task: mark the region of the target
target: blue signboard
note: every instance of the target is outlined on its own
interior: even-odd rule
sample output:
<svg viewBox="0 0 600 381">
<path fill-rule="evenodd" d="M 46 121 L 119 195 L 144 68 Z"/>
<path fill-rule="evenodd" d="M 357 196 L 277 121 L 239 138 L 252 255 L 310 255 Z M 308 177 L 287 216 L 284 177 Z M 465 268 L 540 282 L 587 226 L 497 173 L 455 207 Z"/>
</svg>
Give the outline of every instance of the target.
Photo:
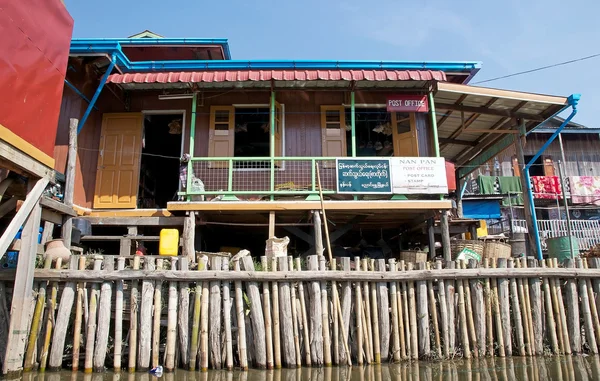
<svg viewBox="0 0 600 381">
<path fill-rule="evenodd" d="M 390 166 L 390 159 L 385 159 L 354 158 L 348 159 L 336 159 L 337 181 L 337 193 L 364 194 L 392 194 L 392 186 Z"/>
</svg>

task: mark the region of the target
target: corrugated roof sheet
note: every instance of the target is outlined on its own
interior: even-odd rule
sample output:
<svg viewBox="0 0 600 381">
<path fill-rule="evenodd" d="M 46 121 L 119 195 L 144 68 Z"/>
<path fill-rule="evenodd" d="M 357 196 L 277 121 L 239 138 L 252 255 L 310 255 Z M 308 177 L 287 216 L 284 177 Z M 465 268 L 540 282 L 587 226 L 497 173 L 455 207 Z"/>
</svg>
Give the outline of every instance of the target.
<svg viewBox="0 0 600 381">
<path fill-rule="evenodd" d="M 446 81 L 446 75 L 443 71 L 423 70 L 239 70 L 232 71 L 177 72 L 112 74 L 106 82 L 115 84 L 144 83 L 200 83 L 223 82 L 270 81 L 384 81 Z"/>
</svg>

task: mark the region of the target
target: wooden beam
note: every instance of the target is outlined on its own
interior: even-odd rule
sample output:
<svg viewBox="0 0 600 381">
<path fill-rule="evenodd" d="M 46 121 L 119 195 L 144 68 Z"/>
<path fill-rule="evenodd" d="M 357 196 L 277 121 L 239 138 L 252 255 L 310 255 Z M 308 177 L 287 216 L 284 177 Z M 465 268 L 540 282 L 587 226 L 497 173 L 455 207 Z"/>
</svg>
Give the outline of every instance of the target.
<svg viewBox="0 0 600 381">
<path fill-rule="evenodd" d="M 72 217 L 76 217 L 77 215 L 76 211 L 71 207 L 70 207 L 65 204 L 58 201 L 45 196 L 43 196 L 40 201 L 40 205 L 44 208 L 52 210 L 57 212 L 63 215 L 71 216 Z"/>
<path fill-rule="evenodd" d="M 470 117 L 463 123 L 463 121 L 461 121 L 461 126 L 454 131 L 450 134 L 449 138 L 452 139 L 456 137 L 461 133 L 477 119 L 481 114 L 477 113 L 470 115 Z M 492 98 L 491 100 L 487 102 L 483 107 L 488 108 L 500 98 Z M 461 103 L 457 101 L 455 104 L 459 104 Z M 461 113 L 461 117 L 465 115 Z"/>
<path fill-rule="evenodd" d="M 37 181 L 27 196 L 21 207 L 17 212 L 0 238 L 0 260 L 4 255 L 14 239 L 20 228 L 27 219 L 31 212 L 35 208 L 39 206 L 39 200 L 42 194 L 49 182 L 47 178 L 42 178 Z M 38 220 L 41 219 L 41 210 L 40 213 L 37 217 Z M 38 222 L 37 230 L 40 227 Z"/>
<path fill-rule="evenodd" d="M 453 112 L 454 111 L 450 110 L 437 122 L 438 130 L 444 122 L 449 118 L 450 118 Z M 458 104 L 461 104 L 467 96 L 468 95 L 464 94 L 459 97 L 459 99 L 454 103 Z"/>
<path fill-rule="evenodd" d="M 217 211 L 221 212 L 232 211 L 283 211 L 316 210 L 320 209 L 320 202 L 316 201 L 232 201 L 203 202 L 172 202 L 168 204 L 168 209 L 174 211 Z M 448 209 L 452 208 L 450 200 L 392 200 L 332 201 L 328 200 L 324 202 L 326 210 L 337 211 L 362 211 L 385 210 L 407 210 L 405 211 Z"/>
<path fill-rule="evenodd" d="M 6 215 L 11 212 L 16 210 L 17 203 L 17 199 L 16 197 L 12 197 L 0 205 L 0 218 L 4 217 Z"/>
<path fill-rule="evenodd" d="M 311 245 L 311 247 L 314 246 L 314 237 L 306 233 L 299 228 L 292 226 L 284 226 L 284 229 L 291 233 L 298 238 L 302 240 Z"/>
<path fill-rule="evenodd" d="M 161 236 L 149 236 L 139 235 L 129 236 L 125 235 L 121 236 L 98 236 L 89 235 L 81 237 L 81 241 L 120 241 L 125 238 L 131 241 L 159 241 Z"/>
<path fill-rule="evenodd" d="M 41 208 L 39 204 L 39 198 L 47 183 L 48 179 L 40 179 L 30 192 L 26 201 L 32 204 L 22 208 L 17 214 L 22 212 L 26 218 L 17 225 L 17 230 L 24 223 L 21 240 L 22 244 L 20 252 L 15 275 L 9 327 L 9 334 L 3 366 L 3 375 L 16 374 L 22 371 L 24 363 L 25 344 L 27 341 L 29 330 L 28 326 L 31 319 L 31 307 L 33 299 L 33 285 L 36 253 L 38 248 L 38 238 L 41 219 Z M 11 242 L 17 232 L 13 233 L 7 228 Z M 4 254 L 10 243 L 10 241 L 2 250 L 0 254 Z M 0 240 L 7 241 L 7 231 Z M 17 215 L 13 220 L 17 220 Z"/>
<path fill-rule="evenodd" d="M 439 142 L 443 145 L 454 144 L 460 145 L 473 147 L 477 145 L 479 143 L 476 141 L 469 141 L 456 139 L 450 138 L 439 138 Z"/>
<path fill-rule="evenodd" d="M 64 197 L 64 206 L 72 210 L 74 195 L 74 190 L 76 170 L 77 150 L 77 139 L 78 119 L 72 118 L 71 117 L 69 127 L 69 138 L 67 162 Z M 66 247 L 71 247 L 72 231 L 73 227 L 72 214 L 64 214 L 62 228 L 62 235 L 63 241 Z M 73 209 L 73 214 L 76 215 L 76 213 Z"/>
<path fill-rule="evenodd" d="M 166 209 L 161 208 L 143 209 L 134 209 L 112 210 L 91 210 L 84 208 L 79 207 L 75 207 L 80 210 L 80 215 L 85 215 L 91 217 L 172 217 L 173 213 L 170 212 Z"/>
<path fill-rule="evenodd" d="M 15 239 L 9 248 L 8 251 L 15 251 L 20 252 L 21 250 L 22 244 L 22 240 L 20 239 Z M 45 251 L 44 246 L 44 244 L 38 244 L 37 247 L 36 251 L 36 255 L 44 255 Z"/>
<path fill-rule="evenodd" d="M 519 118 L 535 121 L 542 121 L 545 119 L 543 116 L 534 114 L 515 112 L 511 110 L 493 109 L 494 108 L 477 107 L 461 105 L 440 103 L 436 103 L 436 108 L 457 111 L 462 111 L 472 113 L 482 114 L 487 115 L 492 115 L 504 117 Z"/>
<path fill-rule="evenodd" d="M 93 225 L 118 226 L 183 226 L 185 217 L 92 217 L 82 216 L 81 218 L 88 221 Z"/>
<path fill-rule="evenodd" d="M 111 281 L 127 281 L 143 279 L 149 281 L 180 281 L 185 282 L 208 281 L 242 281 L 265 282 L 318 281 L 357 281 L 374 282 L 434 280 L 439 279 L 468 279 L 491 278 L 535 278 L 542 277 L 573 278 L 600 278 L 600 269 L 563 268 L 478 268 L 470 269 L 416 270 L 400 274 L 387 271 L 300 271 L 256 272 L 252 271 L 226 272 L 219 270 L 196 271 L 164 270 L 133 270 L 129 269 L 114 271 L 71 270 L 39 269 L 35 270 L 35 280 L 62 281 L 76 281 L 97 283 Z M 16 272 L 9 270 L 0 270 L 0 280 L 7 280 L 14 279 Z"/>
<path fill-rule="evenodd" d="M 14 147 L 5 141 L 0 139 L 0 158 L 1 158 L 28 173 L 40 178 L 47 177 L 53 177 L 53 169 L 45 165 L 19 150 Z"/>
<path fill-rule="evenodd" d="M 60 225 L 63 224 L 63 216 L 60 214 L 54 211 L 46 209 L 42 209 L 42 213 L 41 217 L 42 221 L 49 222 L 50 222 L 56 225 Z"/>
</svg>

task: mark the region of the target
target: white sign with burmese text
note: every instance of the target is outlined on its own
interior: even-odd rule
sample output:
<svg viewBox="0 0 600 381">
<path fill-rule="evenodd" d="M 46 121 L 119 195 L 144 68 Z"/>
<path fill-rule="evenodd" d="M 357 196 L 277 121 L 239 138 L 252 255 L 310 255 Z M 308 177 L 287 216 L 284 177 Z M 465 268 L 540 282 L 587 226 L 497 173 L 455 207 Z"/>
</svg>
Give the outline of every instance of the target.
<svg viewBox="0 0 600 381">
<path fill-rule="evenodd" d="M 446 174 L 445 162 L 444 158 L 428 157 L 396 157 L 390 159 L 390 168 L 392 175 L 392 189 L 394 194 L 444 194 L 448 193 L 448 188 Z"/>
</svg>

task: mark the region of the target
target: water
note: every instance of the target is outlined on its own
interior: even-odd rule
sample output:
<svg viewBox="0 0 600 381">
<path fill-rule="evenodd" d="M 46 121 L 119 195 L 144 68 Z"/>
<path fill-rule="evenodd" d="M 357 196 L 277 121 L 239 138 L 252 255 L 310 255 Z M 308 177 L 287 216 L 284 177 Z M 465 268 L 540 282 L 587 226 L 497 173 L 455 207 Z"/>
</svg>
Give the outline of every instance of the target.
<svg viewBox="0 0 600 381">
<path fill-rule="evenodd" d="M 497 381 L 521 380 L 526 381 L 563 380 L 569 381 L 576 380 L 600 380 L 600 356 L 569 356 L 568 357 L 504 358 L 484 359 L 405 363 L 397 365 L 368 366 L 362 367 L 354 366 L 351 370 L 346 367 L 288 369 L 268 371 L 251 370 L 247 372 L 210 371 L 205 373 L 178 370 L 174 373 L 165 373 L 159 378 L 144 372 L 132 374 L 124 372 L 120 374 L 111 372 L 87 374 L 81 372 L 73 373 L 69 371 L 40 373 L 34 372 L 26 373 L 20 378 L 24 381 L 389 381 L 436 381 L 441 380 L 448 381 Z"/>
</svg>

